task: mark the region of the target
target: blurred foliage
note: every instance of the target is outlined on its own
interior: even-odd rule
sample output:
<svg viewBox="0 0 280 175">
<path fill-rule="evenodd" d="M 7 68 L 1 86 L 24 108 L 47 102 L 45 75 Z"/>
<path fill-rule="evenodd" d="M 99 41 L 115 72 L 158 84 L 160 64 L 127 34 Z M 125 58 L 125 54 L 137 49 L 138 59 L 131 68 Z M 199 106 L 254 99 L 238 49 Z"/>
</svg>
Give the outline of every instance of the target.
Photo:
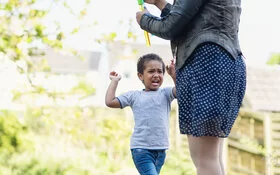
<svg viewBox="0 0 280 175">
<path fill-rule="evenodd" d="M 89 28 L 98 25 L 98 23 L 94 21 L 90 24 L 85 25 L 82 19 L 87 16 L 88 6 L 91 2 L 91 0 L 84 0 L 79 3 L 83 6 L 79 8 L 72 7 L 70 1 L 60 0 L 14 0 L 8 0 L 4 1 L 0 1 L 0 20 L 1 24 L 0 29 L 0 57 L 13 61 L 17 65 L 19 73 L 29 73 L 39 71 L 51 71 L 45 59 L 36 59 L 46 54 L 41 48 L 51 48 L 57 51 L 63 50 L 79 57 L 79 55 L 75 49 L 64 48 L 63 41 L 70 36 L 76 34 L 84 28 Z M 65 10 L 68 11 L 69 19 L 65 20 L 75 20 L 80 21 L 71 29 L 64 30 L 61 26 L 60 21 L 53 19 L 50 24 L 46 22 L 46 19 L 55 7 L 62 7 L 61 11 Z M 108 43 L 114 41 L 118 34 L 112 31 L 107 34 L 102 34 L 99 38 L 94 41 L 97 43 Z M 135 41 L 137 37 L 133 33 L 129 28 L 127 34 L 127 39 Z M 130 29 L 133 21 L 129 19 L 128 24 Z M 124 25 L 124 21 L 119 21 L 120 25 Z"/>
<path fill-rule="evenodd" d="M 44 103 L 44 105 L 55 105 L 58 101 L 62 101 L 66 102 L 70 100 L 75 101 L 83 100 L 83 99 L 96 94 L 96 84 L 94 84 L 90 78 L 88 78 L 84 75 L 48 75 L 50 76 L 44 79 L 42 78 L 40 82 L 36 82 L 36 85 L 31 90 L 28 86 L 20 85 L 11 90 L 12 95 L 13 99 L 12 99 L 14 103 L 19 104 L 23 104 L 27 106 L 33 106 L 37 103 Z"/>
<path fill-rule="evenodd" d="M 6 0 L 4 1 L 0 1 L 0 20 L 1 24 L 0 29 L 0 63 L 8 63 L 12 62 L 17 69 L 18 73 L 26 75 L 25 79 L 30 83 L 30 88 L 24 91 L 20 90 L 14 90 L 14 98 L 15 100 L 20 98 L 22 94 L 46 94 L 50 97 L 55 98 L 64 96 L 65 94 L 51 91 L 44 86 L 34 82 L 38 72 L 44 72 L 46 79 L 51 71 L 51 69 L 45 56 L 45 49 L 51 49 L 57 52 L 67 53 L 80 59 L 84 59 L 75 48 L 64 48 L 64 41 L 68 38 L 80 32 L 84 29 L 88 30 L 89 29 L 94 31 L 92 27 L 96 26 L 99 24 L 95 21 L 85 23 L 84 19 L 88 14 L 87 12 L 92 2 L 91 0 L 83 0 L 78 3 L 82 6 L 77 7 L 72 4 L 71 1 L 59 0 Z M 73 20 L 73 28 L 64 29 L 59 19 L 52 19 L 50 20 L 53 10 L 59 8 L 61 9 L 61 13 L 67 17 L 65 20 Z M 114 41 L 118 35 L 118 33 L 111 31 L 103 34 L 92 42 L 98 43 L 109 43 Z M 87 95 L 95 93 L 95 89 L 85 82 L 81 82 L 77 87 L 73 89 L 73 93 L 81 91 Z M 128 24 L 130 26 L 127 32 L 127 39 L 135 41 L 136 37 L 131 30 L 133 20 L 129 19 Z M 125 21 L 119 21 L 120 25 L 124 25 Z"/>
<path fill-rule="evenodd" d="M 273 54 L 272 54 L 270 58 L 267 62 L 268 65 L 280 65 L 280 55 L 278 52 L 277 54 L 275 53 Z"/>
<path fill-rule="evenodd" d="M 76 86 L 72 88 L 71 92 L 69 93 L 74 94 L 79 93 L 85 95 L 83 96 L 90 95 L 94 95 L 96 91 L 96 88 L 91 84 L 84 79 L 80 80 Z"/>
<path fill-rule="evenodd" d="M 125 174 L 138 175 L 130 154 L 129 142 L 134 123 L 131 109 L 114 109 L 99 107 L 83 106 L 69 107 L 53 106 L 51 107 L 31 107 L 24 111 L 13 112 L 5 110 L 0 111 L 1 140 L 0 155 L 0 174 L 11 175 L 33 175 L 38 174 L 55 175 L 88 175 L 127 175 Z M 182 143 L 179 147 L 172 141 L 170 148 L 167 152 L 166 162 L 162 168 L 161 175 L 168 175 L 172 174 L 181 175 L 195 175 L 195 170 L 189 155 L 186 143 Z M 244 137 L 239 137 L 240 143 L 250 150 L 257 150 L 263 154 L 265 150 L 259 143 L 249 138 L 245 140 Z M 241 111 L 239 119 L 243 121 L 237 121 L 239 129 L 248 123 L 246 118 L 260 118 L 259 112 L 255 115 L 247 111 Z M 172 109 L 171 116 L 171 123 L 176 122 L 176 110 Z M 170 131 L 174 132 L 174 125 L 171 125 Z M 174 135 L 174 133 L 169 134 Z"/>
<path fill-rule="evenodd" d="M 183 151 L 189 149 L 186 147 L 182 147 L 179 149 L 172 148 L 167 152 L 167 156 L 166 161 L 163 167 L 162 166 L 161 174 L 164 175 L 195 175 L 195 168 L 190 158 L 190 155 Z"/>
<path fill-rule="evenodd" d="M 0 30 L 0 52 L 2 56 L 15 62 L 20 70 L 27 72 L 33 70 L 33 64 L 30 59 L 31 55 L 32 56 L 40 55 L 44 53 L 38 53 L 38 45 L 46 45 L 55 48 L 62 48 L 62 39 L 63 33 L 61 32 L 59 27 L 51 33 L 47 32 L 47 27 L 42 21 L 50 9 L 41 9 L 36 6 L 38 0 L 10 0 L 8 1 L 1 1 L 0 6 L 1 17 L 0 19 L 1 23 Z M 20 65 L 20 61 L 24 61 L 26 67 Z M 57 36 L 53 38 L 51 36 Z"/>
<path fill-rule="evenodd" d="M 16 152 L 20 153 L 21 152 L 27 148 L 29 144 L 28 145 L 29 142 L 25 140 L 25 136 L 27 132 L 27 127 L 23 126 L 18 120 L 16 114 L 5 110 L 0 113 L 0 154 L 3 155 L 10 156 L 10 154 Z"/>
<path fill-rule="evenodd" d="M 62 162 L 59 167 L 54 161 L 52 162 L 45 163 L 36 156 L 36 150 L 34 146 L 34 140 L 29 136 L 33 136 L 27 126 L 19 122 L 17 115 L 15 112 L 8 111 L 3 109 L 0 113 L 0 135 L 1 133 L 0 142 L 0 174 L 7 175 L 22 175 L 45 174 L 52 174 L 52 172 L 56 172 L 60 175 L 63 169 Z"/>
<path fill-rule="evenodd" d="M 47 61 L 44 57 L 45 53 L 43 49 L 50 48 L 56 51 L 63 51 L 78 57 L 80 57 L 78 52 L 73 49 L 63 47 L 63 43 L 66 38 L 78 32 L 85 25 L 79 24 L 71 29 L 66 30 L 61 27 L 60 22 L 55 19 L 51 22 L 47 22 L 48 16 L 56 6 L 57 7 L 64 8 L 64 12 L 69 14 L 69 18 L 81 21 L 87 14 L 87 5 L 92 1 L 88 0 L 79 3 L 81 3 L 83 7 L 75 11 L 68 1 L 58 0 L 53 1 L 51 0 L 8 0 L 4 1 L 0 1 L 0 58 L 1 62 L 6 63 L 12 62 L 17 69 L 18 73 L 25 74 L 32 88 L 32 92 L 41 94 L 44 93 L 50 93 L 42 86 L 34 84 L 33 77 L 34 79 L 34 73 L 43 71 L 46 73 L 52 71 Z M 54 93 L 49 95 L 53 96 L 58 95 Z M 20 97 L 20 92 L 16 94 Z"/>
<path fill-rule="evenodd" d="M 10 175 L 29 175 L 42 174 L 51 175 L 55 174 L 60 175 L 81 175 L 85 174 L 92 175 L 114 175 L 137 174 L 131 157 L 129 145 L 131 135 L 134 123 L 133 122 L 132 112 L 128 109 L 114 109 L 91 107 L 42 107 L 38 108 L 29 108 L 23 113 L 18 113 L 21 117 L 22 123 L 17 119 L 16 115 L 10 115 L 13 113 L 6 111 L 1 111 L 2 121 L 5 121 L 7 127 L 4 132 L 9 132 L 8 141 L 4 148 L 11 150 L 6 158 L 4 154 L 0 155 L 1 162 L 0 167 L 0 174 Z M 168 157 L 165 165 L 162 171 L 162 175 L 178 174 L 185 175 L 193 174 L 193 168 L 190 160 L 186 159 L 189 155 L 182 154 L 177 150 L 171 150 L 167 153 Z M 11 141 L 16 137 L 17 142 Z M 14 131 L 9 131 L 14 127 Z M 24 139 L 28 136 L 29 139 Z"/>
</svg>

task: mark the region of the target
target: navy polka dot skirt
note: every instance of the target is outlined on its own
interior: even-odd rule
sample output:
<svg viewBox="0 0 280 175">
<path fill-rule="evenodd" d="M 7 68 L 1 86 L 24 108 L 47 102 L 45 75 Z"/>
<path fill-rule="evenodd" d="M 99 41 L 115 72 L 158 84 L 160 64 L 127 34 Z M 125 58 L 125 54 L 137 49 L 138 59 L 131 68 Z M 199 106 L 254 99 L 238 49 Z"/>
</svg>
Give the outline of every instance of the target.
<svg viewBox="0 0 280 175">
<path fill-rule="evenodd" d="M 213 43 L 206 43 L 197 47 L 193 53 L 187 60 L 184 66 L 180 69 L 176 70 L 176 83 L 177 97 L 179 108 L 179 125 L 181 134 L 186 134 L 196 136 L 203 136 L 228 137 L 229 134 L 238 114 L 244 96 L 246 85 L 246 66 L 242 56 L 238 56 L 236 60 L 225 50 L 220 46 Z"/>
</svg>

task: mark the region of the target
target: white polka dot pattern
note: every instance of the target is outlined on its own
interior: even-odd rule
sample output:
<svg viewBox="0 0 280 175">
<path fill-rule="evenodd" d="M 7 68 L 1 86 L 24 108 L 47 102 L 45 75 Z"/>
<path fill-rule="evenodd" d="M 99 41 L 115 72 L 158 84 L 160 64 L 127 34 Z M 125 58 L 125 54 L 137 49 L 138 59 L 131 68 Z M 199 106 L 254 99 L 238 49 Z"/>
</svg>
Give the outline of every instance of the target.
<svg viewBox="0 0 280 175">
<path fill-rule="evenodd" d="M 204 136 L 227 137 L 229 134 L 238 114 L 244 95 L 246 87 L 246 66 L 241 55 L 237 59 L 233 59 L 229 53 L 221 47 L 213 43 L 205 43 L 197 48 L 192 55 L 186 62 L 183 68 L 176 71 L 176 79 L 177 97 L 179 108 L 179 124 L 181 133 L 196 136 Z"/>
</svg>

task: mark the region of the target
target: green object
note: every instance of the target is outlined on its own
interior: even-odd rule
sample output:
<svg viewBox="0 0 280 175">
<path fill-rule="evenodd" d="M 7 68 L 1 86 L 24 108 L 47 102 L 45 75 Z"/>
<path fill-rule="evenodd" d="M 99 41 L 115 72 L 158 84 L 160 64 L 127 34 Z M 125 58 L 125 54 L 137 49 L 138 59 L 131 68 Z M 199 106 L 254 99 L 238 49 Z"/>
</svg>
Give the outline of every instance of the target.
<svg viewBox="0 0 280 175">
<path fill-rule="evenodd" d="M 144 4 L 144 0 L 138 0 L 138 4 L 141 5 L 143 5 Z"/>
</svg>

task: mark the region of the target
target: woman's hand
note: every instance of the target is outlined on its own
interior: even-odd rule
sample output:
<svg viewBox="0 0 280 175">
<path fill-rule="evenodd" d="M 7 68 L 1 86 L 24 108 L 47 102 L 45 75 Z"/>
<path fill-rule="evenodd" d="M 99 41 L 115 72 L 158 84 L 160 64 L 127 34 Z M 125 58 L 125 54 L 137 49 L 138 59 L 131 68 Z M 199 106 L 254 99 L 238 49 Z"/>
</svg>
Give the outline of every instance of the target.
<svg viewBox="0 0 280 175">
<path fill-rule="evenodd" d="M 145 3 L 152 4 L 156 4 L 157 1 L 160 1 L 158 0 L 144 0 Z"/>
<path fill-rule="evenodd" d="M 140 11 L 136 12 L 136 19 L 138 24 L 140 25 L 140 21 L 142 17 L 145 13 L 149 13 L 150 12 L 146 9 L 142 10 L 144 11 Z"/>
<path fill-rule="evenodd" d="M 165 0 L 144 0 L 144 2 L 150 4 L 154 5 L 161 10 L 163 9 L 168 2 Z"/>
</svg>

